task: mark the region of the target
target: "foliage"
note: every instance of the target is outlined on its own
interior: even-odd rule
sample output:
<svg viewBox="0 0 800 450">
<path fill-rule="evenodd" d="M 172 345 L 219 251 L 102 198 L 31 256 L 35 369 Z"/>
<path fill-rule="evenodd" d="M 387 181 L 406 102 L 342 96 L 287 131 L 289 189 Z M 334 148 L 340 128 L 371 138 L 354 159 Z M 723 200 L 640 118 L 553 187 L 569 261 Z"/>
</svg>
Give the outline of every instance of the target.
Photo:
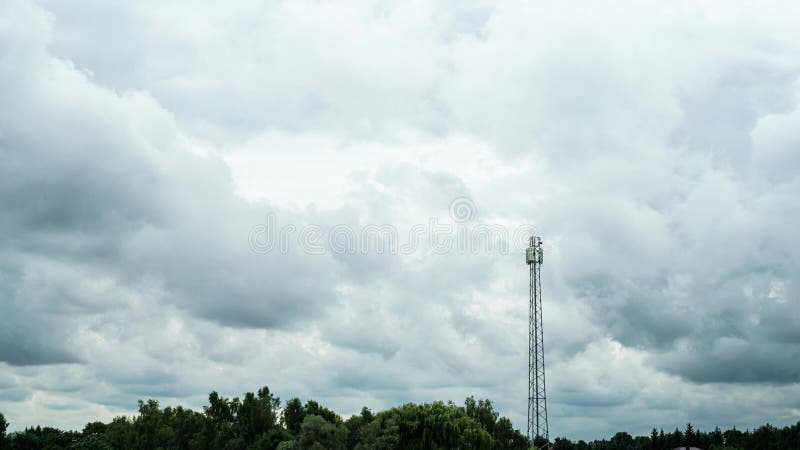
<svg viewBox="0 0 800 450">
<path fill-rule="evenodd" d="M 491 400 L 477 400 L 469 396 L 462 407 L 449 401 L 419 404 L 410 403 L 375 414 L 368 408 L 344 420 L 340 415 L 310 399 L 304 404 L 297 398 L 290 399 L 281 410 L 281 400 L 265 388 L 230 399 L 213 392 L 209 395 L 208 405 L 198 412 L 178 406 L 162 408 L 156 400 L 139 401 L 137 414 L 132 417 L 119 416 L 108 423 L 90 422 L 79 432 L 38 426 L 8 434 L 6 418 L 0 413 L 0 450 L 138 450 L 196 450 L 482 450 L 525 450 L 530 447 L 526 437 L 513 427 L 510 420 L 497 414 Z M 619 431 L 608 440 L 573 442 L 565 437 L 558 437 L 548 444 L 555 450 L 663 450 L 686 446 L 693 446 L 709 450 L 800 450 L 800 423 L 780 429 L 768 424 L 753 430 L 714 430 L 706 433 L 687 423 L 685 429 L 666 433 L 661 429 L 652 429 L 648 436 L 634 436 Z"/>
<path fill-rule="evenodd" d="M 697 429 L 689 423 L 683 432 L 677 429 L 670 433 L 665 433 L 663 429 L 651 431 L 649 436 L 643 436 L 633 437 L 624 432 L 617 433 L 609 440 L 599 440 L 588 443 L 581 441 L 574 443 L 565 438 L 557 438 L 553 447 L 562 450 L 667 450 L 692 446 L 708 450 L 793 450 L 800 449 L 800 421 L 797 424 L 780 429 L 768 424 L 751 431 L 740 431 L 735 428 L 723 432 L 717 426 L 713 431 L 705 432 Z"/>
<path fill-rule="evenodd" d="M 0 449 L 4 448 L 5 446 L 5 437 L 8 425 L 7 421 L 2 413 L 0 413 Z"/>
<path fill-rule="evenodd" d="M 291 434 L 295 436 L 299 435 L 305 414 L 300 398 L 293 398 L 287 402 L 286 406 L 283 411 L 283 417 L 286 428 Z"/>
</svg>

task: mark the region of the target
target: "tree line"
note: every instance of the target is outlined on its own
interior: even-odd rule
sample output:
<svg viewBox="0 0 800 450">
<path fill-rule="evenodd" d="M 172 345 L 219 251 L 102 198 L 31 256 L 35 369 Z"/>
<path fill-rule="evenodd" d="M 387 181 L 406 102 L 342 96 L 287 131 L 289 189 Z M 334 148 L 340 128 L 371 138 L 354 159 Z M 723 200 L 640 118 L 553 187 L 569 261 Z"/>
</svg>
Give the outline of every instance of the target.
<svg viewBox="0 0 800 450">
<path fill-rule="evenodd" d="M 684 431 L 678 429 L 665 433 L 663 429 L 652 429 L 649 436 L 632 436 L 626 432 L 618 432 L 609 440 L 597 440 L 590 442 L 581 441 L 573 442 L 564 437 L 555 439 L 552 443 L 552 448 L 556 450 L 669 450 L 679 448 L 683 449 L 693 447 L 708 450 L 800 450 L 800 421 L 794 425 L 780 428 L 767 424 L 753 430 L 740 431 L 735 428 L 723 431 L 718 427 L 709 432 L 698 430 L 688 423 Z"/>
<path fill-rule="evenodd" d="M 357 414 L 346 419 L 315 401 L 293 398 L 284 404 L 265 387 L 255 393 L 249 392 L 242 397 L 226 398 L 213 391 L 209 396 L 208 405 L 200 412 L 178 406 L 162 408 L 156 400 L 139 401 L 138 412 L 131 417 L 119 416 L 108 423 L 92 422 L 85 425 L 82 431 L 65 431 L 50 427 L 30 427 L 19 432 L 7 433 L 8 423 L 0 412 L 0 449 L 7 450 L 159 450 L 428 450 L 527 450 L 530 444 L 525 436 L 513 427 L 509 419 L 498 414 L 490 400 L 478 400 L 468 396 L 463 405 L 441 402 L 419 404 L 409 403 L 376 413 L 365 407 Z M 650 436 L 632 436 L 625 432 L 616 433 L 610 440 L 580 441 L 574 442 L 562 436 L 549 443 L 538 441 L 536 446 L 547 445 L 556 450 L 658 450 L 689 446 L 712 450 L 800 450 L 800 422 L 793 426 L 782 428 L 766 425 L 751 431 L 730 430 L 698 431 L 688 424 L 685 430 L 669 432 L 653 429 Z"/>
</svg>

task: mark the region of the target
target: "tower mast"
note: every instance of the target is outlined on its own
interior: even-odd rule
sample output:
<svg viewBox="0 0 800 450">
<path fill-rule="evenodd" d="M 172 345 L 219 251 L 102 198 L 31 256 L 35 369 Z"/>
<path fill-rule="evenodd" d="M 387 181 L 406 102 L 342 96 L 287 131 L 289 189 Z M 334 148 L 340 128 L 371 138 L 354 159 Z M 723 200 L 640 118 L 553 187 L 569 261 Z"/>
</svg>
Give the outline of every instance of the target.
<svg viewBox="0 0 800 450">
<path fill-rule="evenodd" d="M 530 270 L 529 307 L 529 361 L 527 435 L 534 449 L 546 448 L 549 441 L 545 384 L 545 374 L 542 317 L 541 285 L 540 270 L 543 259 L 542 240 L 537 236 L 530 236 L 529 246 L 526 250 L 526 262 Z"/>
</svg>

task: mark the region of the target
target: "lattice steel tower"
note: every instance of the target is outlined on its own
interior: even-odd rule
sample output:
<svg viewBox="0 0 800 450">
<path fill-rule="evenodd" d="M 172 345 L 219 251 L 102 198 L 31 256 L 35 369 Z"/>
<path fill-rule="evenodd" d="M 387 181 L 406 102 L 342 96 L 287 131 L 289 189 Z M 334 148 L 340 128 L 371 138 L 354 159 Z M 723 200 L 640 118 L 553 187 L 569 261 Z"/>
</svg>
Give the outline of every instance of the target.
<svg viewBox="0 0 800 450">
<path fill-rule="evenodd" d="M 549 442 L 545 382 L 545 374 L 542 317 L 541 285 L 540 270 L 543 260 L 542 240 L 537 236 L 531 236 L 529 246 L 526 250 L 526 262 L 530 270 L 529 307 L 529 362 L 527 435 L 534 448 L 544 448 L 548 445 L 540 441 Z M 536 444 L 542 443 L 540 447 Z"/>
</svg>

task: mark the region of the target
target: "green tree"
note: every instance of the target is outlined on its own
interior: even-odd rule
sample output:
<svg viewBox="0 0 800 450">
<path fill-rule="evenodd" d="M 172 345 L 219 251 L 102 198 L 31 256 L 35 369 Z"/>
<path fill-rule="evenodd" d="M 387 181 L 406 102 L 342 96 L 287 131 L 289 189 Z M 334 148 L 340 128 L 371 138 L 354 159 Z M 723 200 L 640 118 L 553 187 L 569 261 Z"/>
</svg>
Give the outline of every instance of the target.
<svg viewBox="0 0 800 450">
<path fill-rule="evenodd" d="M 491 400 L 486 399 L 476 401 L 473 396 L 471 396 L 465 399 L 465 410 L 467 415 L 477 421 L 483 429 L 493 435 L 494 435 L 496 422 L 499 416 L 499 415 L 494 409 Z"/>
<path fill-rule="evenodd" d="M 239 407 L 240 403 L 237 397 L 231 400 L 221 396 L 214 390 L 209 395 L 209 406 L 204 407 L 204 413 L 208 419 L 204 431 L 205 438 L 209 445 L 209 448 L 220 449 L 226 448 L 231 441 L 235 438 L 234 429 L 235 410 Z"/>
<path fill-rule="evenodd" d="M 291 434 L 296 436 L 300 434 L 302 424 L 305 416 L 305 412 L 303 408 L 302 403 L 299 398 L 293 398 L 287 402 L 283 412 L 283 417 L 284 423 L 287 429 Z"/>
<path fill-rule="evenodd" d="M 374 420 L 374 416 L 371 410 L 365 406 L 362 409 L 360 414 L 351 416 L 345 423 L 345 425 L 348 431 L 347 442 L 347 448 L 351 450 L 357 446 L 361 438 L 361 432 L 365 426 L 369 425 Z"/>
<path fill-rule="evenodd" d="M 399 427 L 397 423 L 397 417 L 393 415 L 380 413 L 374 419 L 361 430 L 358 443 L 354 450 L 400 450 L 400 438 Z"/>
<path fill-rule="evenodd" d="M 9 424 L 2 413 L 0 413 L 0 448 L 5 448 L 6 439 L 6 435 L 7 429 Z"/>
<path fill-rule="evenodd" d="M 731 430 L 728 430 L 723 433 L 725 445 L 731 447 L 743 447 L 743 440 L 744 436 L 742 432 L 736 429 L 735 425 Z"/>
<path fill-rule="evenodd" d="M 276 428 L 269 431 L 264 434 L 246 449 L 249 450 L 274 450 L 278 448 L 282 442 L 291 441 L 293 436 L 284 429 L 282 428 Z"/>
<path fill-rule="evenodd" d="M 44 427 L 36 426 L 27 428 L 21 433 L 14 433 L 6 444 L 9 447 L 16 450 L 39 449 L 47 450 L 64 449 L 79 439 L 79 433 L 73 432 L 66 432 L 50 427 Z"/>
<path fill-rule="evenodd" d="M 687 447 L 696 446 L 697 443 L 696 440 L 697 437 L 694 429 L 691 423 L 687 423 L 683 438 L 683 445 Z"/>
<path fill-rule="evenodd" d="M 649 436 L 636 436 L 634 439 L 633 448 L 636 450 L 646 450 L 650 449 L 652 444 Z"/>
<path fill-rule="evenodd" d="M 768 423 L 752 431 L 748 448 L 763 450 L 770 450 L 777 449 L 780 438 L 777 428 Z M 799 442 L 795 444 L 800 444 Z"/>
<path fill-rule="evenodd" d="M 101 436 L 105 434 L 107 425 L 101 422 L 98 421 L 94 422 L 90 422 L 85 425 L 81 434 L 85 437 L 99 435 Z"/>
<path fill-rule="evenodd" d="M 69 450 L 115 450 L 101 435 L 96 435 L 91 435 L 85 436 L 78 441 L 69 446 Z"/>
<path fill-rule="evenodd" d="M 305 418 L 301 427 L 301 432 L 298 440 L 299 448 L 303 450 L 346 450 L 347 428 L 342 424 L 335 424 L 318 415 L 308 414 Z"/>
<path fill-rule="evenodd" d="M 304 406 L 304 410 L 305 416 L 312 415 L 320 416 L 321 417 L 329 422 L 336 424 L 340 424 L 343 422 L 341 418 L 338 414 L 331 410 L 322 406 L 317 402 L 313 400 L 308 400 Z"/>
<path fill-rule="evenodd" d="M 651 445 L 650 446 L 652 450 L 660 450 L 662 446 L 659 446 L 658 436 L 658 432 L 654 427 L 651 431 L 650 438 Z"/>
<path fill-rule="evenodd" d="M 718 426 L 710 433 L 709 438 L 709 446 L 722 446 L 724 443 L 724 437 L 722 432 Z"/>
<path fill-rule="evenodd" d="M 163 413 L 160 408 L 157 400 L 150 399 L 146 402 L 139 400 L 138 416 L 134 417 L 132 425 L 134 438 L 134 448 L 145 450 L 146 449 L 166 448 L 172 445 L 172 430 L 167 425 L 164 420 Z"/>
<path fill-rule="evenodd" d="M 300 445 L 298 441 L 296 440 L 289 440 L 280 443 L 277 448 L 277 450 L 300 450 Z"/>
<path fill-rule="evenodd" d="M 390 410 L 388 414 L 396 415 L 400 438 L 400 447 L 404 449 L 453 448 L 477 450 L 488 449 L 494 447 L 494 438 L 486 431 L 480 425 L 476 420 L 467 415 L 464 408 L 458 407 L 451 403 L 435 402 L 430 404 L 415 405 L 409 404 Z"/>
<path fill-rule="evenodd" d="M 666 436 L 666 449 L 672 449 L 681 446 L 683 443 L 683 434 L 677 427 L 674 432 L 670 433 Z"/>
<path fill-rule="evenodd" d="M 127 417 L 121 416 L 113 418 L 112 422 L 108 424 L 105 430 L 105 439 L 114 449 L 123 449 L 134 448 L 133 445 L 134 438 L 133 429 L 131 422 Z"/>
<path fill-rule="evenodd" d="M 255 395 L 251 392 L 246 393 L 243 400 L 236 410 L 236 435 L 242 439 L 248 446 L 253 444 L 278 426 L 278 411 L 280 407 L 280 399 L 272 395 L 266 385 Z"/>
<path fill-rule="evenodd" d="M 575 450 L 575 446 L 570 440 L 565 437 L 558 437 L 554 440 L 552 448 L 555 450 Z"/>
<path fill-rule="evenodd" d="M 179 406 L 175 408 L 168 407 L 163 410 L 163 420 L 166 426 L 171 429 L 171 446 L 178 450 L 201 449 L 205 448 L 204 440 L 204 431 L 206 428 L 206 416 L 197 412 Z"/>
<path fill-rule="evenodd" d="M 634 439 L 629 433 L 625 432 L 618 432 L 611 438 L 610 442 L 614 449 L 626 450 L 634 447 Z"/>
<path fill-rule="evenodd" d="M 500 417 L 497 422 L 495 428 L 495 436 L 494 434 L 496 448 L 499 450 L 528 450 L 528 438 L 514 428 L 510 420 L 505 417 Z"/>
</svg>

